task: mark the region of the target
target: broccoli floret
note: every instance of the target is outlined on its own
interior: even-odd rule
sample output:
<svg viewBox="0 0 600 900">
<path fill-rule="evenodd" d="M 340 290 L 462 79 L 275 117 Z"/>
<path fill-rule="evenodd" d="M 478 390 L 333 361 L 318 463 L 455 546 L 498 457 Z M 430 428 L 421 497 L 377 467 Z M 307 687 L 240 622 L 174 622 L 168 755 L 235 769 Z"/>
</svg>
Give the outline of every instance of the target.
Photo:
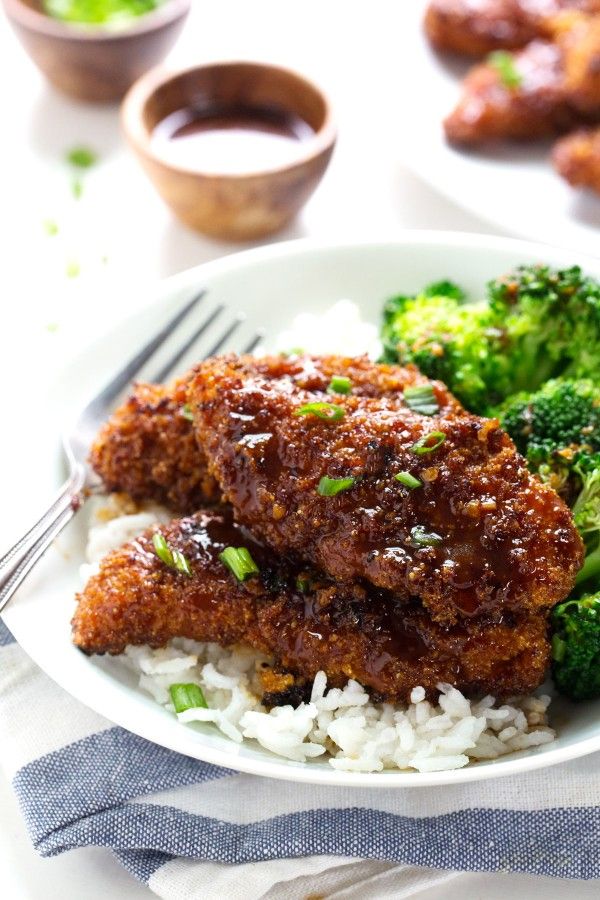
<svg viewBox="0 0 600 900">
<path fill-rule="evenodd" d="M 573 700 L 587 700 L 600 696 L 600 592 L 586 594 L 576 599 L 570 599 L 553 609 L 552 618 L 553 635 L 552 642 L 552 675 L 557 688 L 561 693 Z"/>
<path fill-rule="evenodd" d="M 451 283 L 439 282 L 416 296 L 400 296 L 387 301 L 382 331 L 385 361 L 414 362 L 427 376 L 442 379 L 470 411 L 486 414 L 508 397 L 522 391 L 536 390 L 548 379 L 561 376 L 600 378 L 600 284 L 584 276 L 578 267 L 560 271 L 544 266 L 524 266 L 488 284 L 486 302 L 472 305 L 467 303 L 461 290 Z"/>
<path fill-rule="evenodd" d="M 600 450 L 600 389 L 589 379 L 570 380 L 566 379 L 554 379 L 547 382 L 535 393 L 522 392 L 507 400 L 499 412 L 503 427 L 511 435 L 518 449 L 526 458 L 531 470 L 538 472 L 541 466 L 548 465 L 561 471 L 565 464 L 571 466 L 574 454 L 580 450 L 591 452 Z"/>
<path fill-rule="evenodd" d="M 520 266 L 512 272 L 487 284 L 487 297 L 496 323 L 504 328 L 513 371 L 513 392 L 520 390 L 534 390 L 547 379 L 559 375 L 574 377 L 596 377 L 600 372 L 600 285 L 595 279 L 584 276 L 578 266 L 563 270 L 555 270 L 543 265 Z"/>
<path fill-rule="evenodd" d="M 467 408 L 474 411 L 483 411 L 489 402 L 491 384 L 500 383 L 507 377 L 507 366 L 501 355 L 500 334 L 492 328 L 488 308 L 481 304 L 467 304 L 462 290 L 449 282 L 440 282 L 427 288 L 416 296 L 396 296 L 385 303 L 382 336 L 384 348 L 383 360 L 387 362 L 414 363 L 427 377 L 442 380 Z"/>
<path fill-rule="evenodd" d="M 584 566 L 578 574 L 577 583 L 581 584 L 600 574 L 600 389 L 588 379 L 574 380 L 557 379 L 547 382 L 537 393 L 519 394 L 508 400 L 500 411 L 501 423 L 526 459 L 530 469 L 553 487 L 571 505 L 575 524 L 584 541 L 586 552 Z"/>
</svg>

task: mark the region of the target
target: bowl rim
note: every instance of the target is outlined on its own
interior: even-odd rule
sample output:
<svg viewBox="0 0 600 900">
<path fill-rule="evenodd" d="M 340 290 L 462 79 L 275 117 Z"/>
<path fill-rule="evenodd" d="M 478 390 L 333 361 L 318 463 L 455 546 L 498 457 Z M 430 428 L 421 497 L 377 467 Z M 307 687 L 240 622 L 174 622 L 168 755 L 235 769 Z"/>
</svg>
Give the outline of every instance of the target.
<svg viewBox="0 0 600 900">
<path fill-rule="evenodd" d="M 134 19 L 132 24 L 117 30 L 65 22 L 32 8 L 22 0 L 2 0 L 7 18 L 27 31 L 42 34 L 47 37 L 80 42 L 119 42 L 134 36 L 150 35 L 189 13 L 192 0 L 166 0 L 155 9 Z"/>
<path fill-rule="evenodd" d="M 152 69 L 140 77 L 132 86 L 124 97 L 121 107 L 121 124 L 126 137 L 135 151 L 148 161 L 159 164 L 173 174 L 234 182 L 241 182 L 280 174 L 302 168 L 307 163 L 332 150 L 337 140 L 337 132 L 330 97 L 319 85 L 300 71 L 282 65 L 254 59 L 230 58 L 199 63 L 194 65 L 176 69 L 160 66 Z M 233 68 L 238 66 L 247 66 L 289 76 L 319 96 L 324 104 L 325 112 L 322 124 L 311 136 L 299 143 L 300 154 L 289 162 L 240 173 L 217 171 L 175 163 L 170 156 L 154 146 L 151 139 L 151 134 L 143 122 L 144 107 L 160 88 L 185 75 L 208 70 Z"/>
</svg>

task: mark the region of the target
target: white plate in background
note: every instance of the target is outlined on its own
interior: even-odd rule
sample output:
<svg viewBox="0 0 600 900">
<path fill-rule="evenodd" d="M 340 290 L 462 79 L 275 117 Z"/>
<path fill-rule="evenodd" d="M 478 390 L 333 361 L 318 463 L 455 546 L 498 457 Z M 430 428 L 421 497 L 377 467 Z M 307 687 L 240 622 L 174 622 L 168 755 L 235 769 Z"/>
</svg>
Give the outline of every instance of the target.
<svg viewBox="0 0 600 900">
<path fill-rule="evenodd" d="M 397 109 L 385 112 L 396 118 L 396 145 L 398 156 L 405 166 L 424 181 L 461 207 L 509 233 L 596 255 L 600 255 L 600 197 L 591 192 L 572 188 L 554 171 L 550 158 L 553 141 L 536 141 L 529 143 L 505 143 L 475 150 L 453 148 L 445 139 L 441 123 L 457 102 L 461 88 L 460 81 L 472 63 L 437 53 L 430 48 L 423 32 L 422 19 L 428 0 L 413 0 L 405 14 L 407 32 L 403 35 L 398 74 L 400 86 L 404 85 Z"/>
</svg>

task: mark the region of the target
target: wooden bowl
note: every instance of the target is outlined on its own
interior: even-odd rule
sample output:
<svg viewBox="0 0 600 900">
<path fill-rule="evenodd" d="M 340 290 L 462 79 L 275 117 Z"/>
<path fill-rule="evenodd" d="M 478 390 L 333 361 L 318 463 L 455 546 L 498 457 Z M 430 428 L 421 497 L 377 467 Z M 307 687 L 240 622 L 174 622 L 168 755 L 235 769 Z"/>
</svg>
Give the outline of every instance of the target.
<svg viewBox="0 0 600 900">
<path fill-rule="evenodd" d="M 134 81 L 164 58 L 179 35 L 191 6 L 191 0 L 170 0 L 153 11 L 133 20 L 132 24 L 119 30 L 111 30 L 100 27 L 87 27 L 60 21 L 44 13 L 42 0 L 2 0 L 8 19 L 34 63 L 57 89 L 79 100 L 106 103 L 120 100 Z"/>
<path fill-rule="evenodd" d="M 247 62 L 223 62 L 196 67 L 175 73 L 152 71 L 135 84 L 125 98 L 122 109 L 122 119 L 127 138 L 158 192 L 180 220 L 193 229 L 213 237 L 236 241 L 257 239 L 280 230 L 295 216 L 314 191 L 326 170 L 336 139 L 329 102 L 319 88 L 297 73 L 267 64 Z M 313 132 L 307 139 L 298 142 L 298 151 L 289 163 L 279 167 L 238 174 L 203 170 L 200 163 L 192 168 L 174 161 L 166 149 L 152 140 L 153 131 L 169 114 L 184 109 L 212 109 L 273 109 L 298 117 L 308 124 Z"/>
</svg>

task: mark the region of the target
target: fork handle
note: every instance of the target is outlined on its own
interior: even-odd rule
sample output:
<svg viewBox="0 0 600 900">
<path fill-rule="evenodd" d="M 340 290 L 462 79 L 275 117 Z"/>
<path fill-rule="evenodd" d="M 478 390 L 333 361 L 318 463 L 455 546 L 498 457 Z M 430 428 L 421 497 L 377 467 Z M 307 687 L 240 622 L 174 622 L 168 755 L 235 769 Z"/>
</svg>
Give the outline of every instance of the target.
<svg viewBox="0 0 600 900">
<path fill-rule="evenodd" d="M 29 530 L 0 560 L 0 612 L 4 609 L 22 582 L 46 551 L 50 545 L 71 519 L 84 499 L 79 493 L 83 483 L 83 476 L 81 470 L 75 469 L 45 514 Z"/>
</svg>

